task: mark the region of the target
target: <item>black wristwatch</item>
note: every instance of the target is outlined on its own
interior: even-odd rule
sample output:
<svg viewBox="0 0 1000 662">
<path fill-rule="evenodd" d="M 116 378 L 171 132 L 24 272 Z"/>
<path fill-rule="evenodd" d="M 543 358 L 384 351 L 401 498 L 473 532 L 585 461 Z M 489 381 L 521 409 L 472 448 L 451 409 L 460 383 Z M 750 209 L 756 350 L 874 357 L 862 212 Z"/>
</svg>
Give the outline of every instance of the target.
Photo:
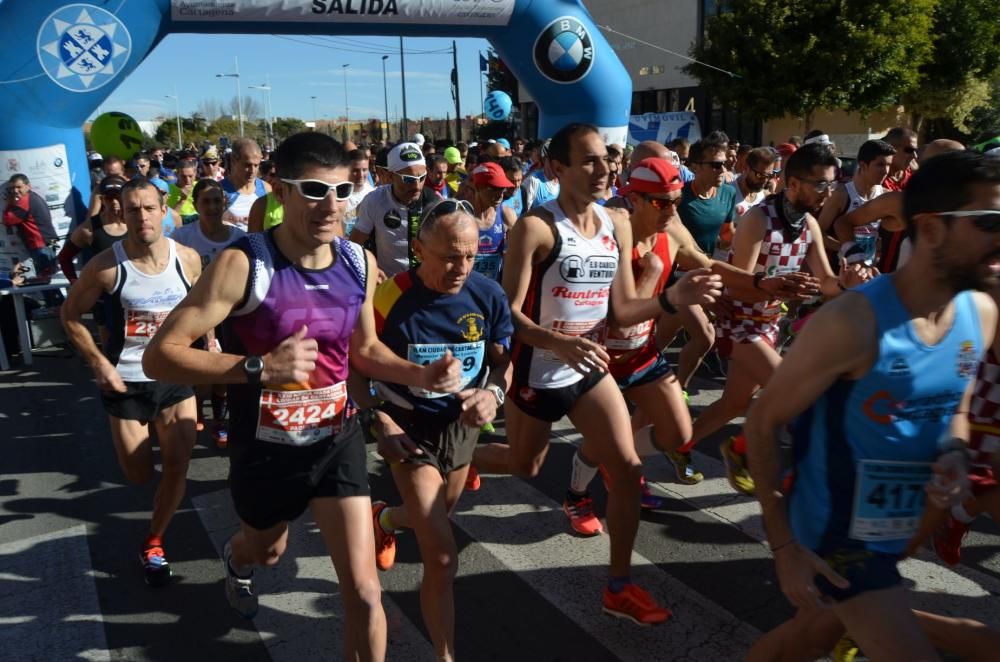
<svg viewBox="0 0 1000 662">
<path fill-rule="evenodd" d="M 261 381 L 261 377 L 264 367 L 264 363 L 261 356 L 252 355 L 247 357 L 243 363 L 243 370 L 247 377 L 248 384 L 259 384 Z"/>
<path fill-rule="evenodd" d="M 663 310 L 669 314 L 678 314 L 678 309 L 674 305 L 670 303 L 667 292 L 669 288 L 665 288 L 658 296 L 658 303 Z"/>
</svg>

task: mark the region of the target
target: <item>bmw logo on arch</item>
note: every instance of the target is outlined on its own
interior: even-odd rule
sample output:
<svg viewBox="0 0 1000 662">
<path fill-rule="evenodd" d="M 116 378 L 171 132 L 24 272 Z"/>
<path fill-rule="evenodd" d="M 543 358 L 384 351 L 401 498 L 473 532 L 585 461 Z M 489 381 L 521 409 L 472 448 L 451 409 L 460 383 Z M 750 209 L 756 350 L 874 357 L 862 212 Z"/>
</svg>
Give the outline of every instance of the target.
<svg viewBox="0 0 1000 662">
<path fill-rule="evenodd" d="M 584 78 L 589 72 L 594 62 L 594 50 L 590 32 L 574 17 L 564 16 L 552 21 L 540 34 L 536 40 L 533 50 L 533 56 L 536 67 L 547 78 L 558 83 L 572 83 Z"/>
</svg>

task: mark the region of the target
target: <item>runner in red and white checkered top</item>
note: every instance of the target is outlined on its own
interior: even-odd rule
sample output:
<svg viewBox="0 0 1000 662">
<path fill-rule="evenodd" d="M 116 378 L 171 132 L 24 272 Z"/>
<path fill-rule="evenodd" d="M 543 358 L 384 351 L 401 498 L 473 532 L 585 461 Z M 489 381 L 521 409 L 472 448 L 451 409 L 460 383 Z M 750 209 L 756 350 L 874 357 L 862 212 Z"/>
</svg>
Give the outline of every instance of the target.
<svg viewBox="0 0 1000 662">
<path fill-rule="evenodd" d="M 935 533 L 933 541 L 935 550 L 941 559 L 950 565 L 959 564 L 961 557 L 961 544 L 973 519 L 983 512 L 987 512 L 995 521 L 1000 521 L 1000 490 L 995 473 L 1000 462 L 1000 361 L 997 356 L 997 340 L 986 354 L 978 369 L 977 381 L 970 404 L 969 419 L 970 434 L 969 443 L 970 464 L 969 473 L 971 496 L 958 506 L 953 507 L 943 526 Z M 994 291 L 994 299 L 999 294 Z"/>
<path fill-rule="evenodd" d="M 820 292 L 827 297 L 837 296 L 846 288 L 868 279 L 873 273 L 863 265 L 842 268 L 839 279 L 831 270 L 822 243 L 814 240 L 822 236 L 815 216 L 829 197 L 836 183 L 835 174 L 836 159 L 828 147 L 817 144 L 803 147 L 790 157 L 785 169 L 785 190 L 767 199 L 743 217 L 736 231 L 729 259 L 732 266 L 756 273 L 758 278 L 801 271 L 804 265 L 820 280 Z M 689 452 L 698 441 L 714 433 L 733 419 L 745 413 L 753 396 L 768 380 L 780 362 L 780 356 L 774 348 L 781 314 L 781 301 L 774 299 L 761 303 L 750 303 L 734 300 L 734 310 L 729 319 L 719 320 L 717 343 L 720 355 L 731 360 L 722 397 L 705 409 L 694 422 L 692 438 L 679 452 Z M 739 492 L 750 495 L 754 494 L 754 485 L 746 464 L 745 440 L 741 434 L 724 441 L 721 451 L 730 484 Z"/>
</svg>

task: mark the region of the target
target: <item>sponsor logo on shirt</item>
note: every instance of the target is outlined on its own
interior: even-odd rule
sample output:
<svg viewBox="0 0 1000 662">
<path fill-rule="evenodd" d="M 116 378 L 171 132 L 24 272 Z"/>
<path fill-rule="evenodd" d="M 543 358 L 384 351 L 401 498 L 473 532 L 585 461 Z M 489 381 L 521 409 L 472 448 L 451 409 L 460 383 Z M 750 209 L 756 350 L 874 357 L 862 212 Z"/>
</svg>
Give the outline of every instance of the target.
<svg viewBox="0 0 1000 662">
<path fill-rule="evenodd" d="M 468 313 L 458 318 L 457 323 L 462 330 L 461 334 L 464 339 L 470 342 L 475 342 L 481 340 L 483 333 L 484 321 L 484 316 L 478 313 Z"/>
</svg>

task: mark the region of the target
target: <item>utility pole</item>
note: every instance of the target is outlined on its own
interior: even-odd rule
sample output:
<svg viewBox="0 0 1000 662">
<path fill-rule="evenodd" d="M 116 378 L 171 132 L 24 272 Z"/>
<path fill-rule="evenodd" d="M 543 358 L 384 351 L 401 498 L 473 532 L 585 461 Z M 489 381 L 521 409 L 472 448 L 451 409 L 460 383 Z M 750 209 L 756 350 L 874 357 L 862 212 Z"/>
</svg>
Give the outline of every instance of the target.
<svg viewBox="0 0 1000 662">
<path fill-rule="evenodd" d="M 386 60 L 388 59 L 389 55 L 383 55 L 382 58 L 383 78 L 384 90 L 385 124 L 385 133 L 381 138 L 387 142 L 390 140 L 390 125 L 388 109 L 387 96 Z"/>
<path fill-rule="evenodd" d="M 455 128 L 456 142 L 462 141 L 461 111 L 460 106 L 460 94 L 458 70 L 457 51 L 456 41 L 453 39 L 453 68 L 452 75 L 456 115 L 456 126 Z"/>
<path fill-rule="evenodd" d="M 401 130 L 400 137 L 402 141 L 408 140 L 408 124 L 406 100 L 405 65 L 403 47 L 403 37 L 399 36 L 400 46 L 400 57 L 401 75 L 402 95 L 403 115 L 401 125 Z"/>
</svg>

